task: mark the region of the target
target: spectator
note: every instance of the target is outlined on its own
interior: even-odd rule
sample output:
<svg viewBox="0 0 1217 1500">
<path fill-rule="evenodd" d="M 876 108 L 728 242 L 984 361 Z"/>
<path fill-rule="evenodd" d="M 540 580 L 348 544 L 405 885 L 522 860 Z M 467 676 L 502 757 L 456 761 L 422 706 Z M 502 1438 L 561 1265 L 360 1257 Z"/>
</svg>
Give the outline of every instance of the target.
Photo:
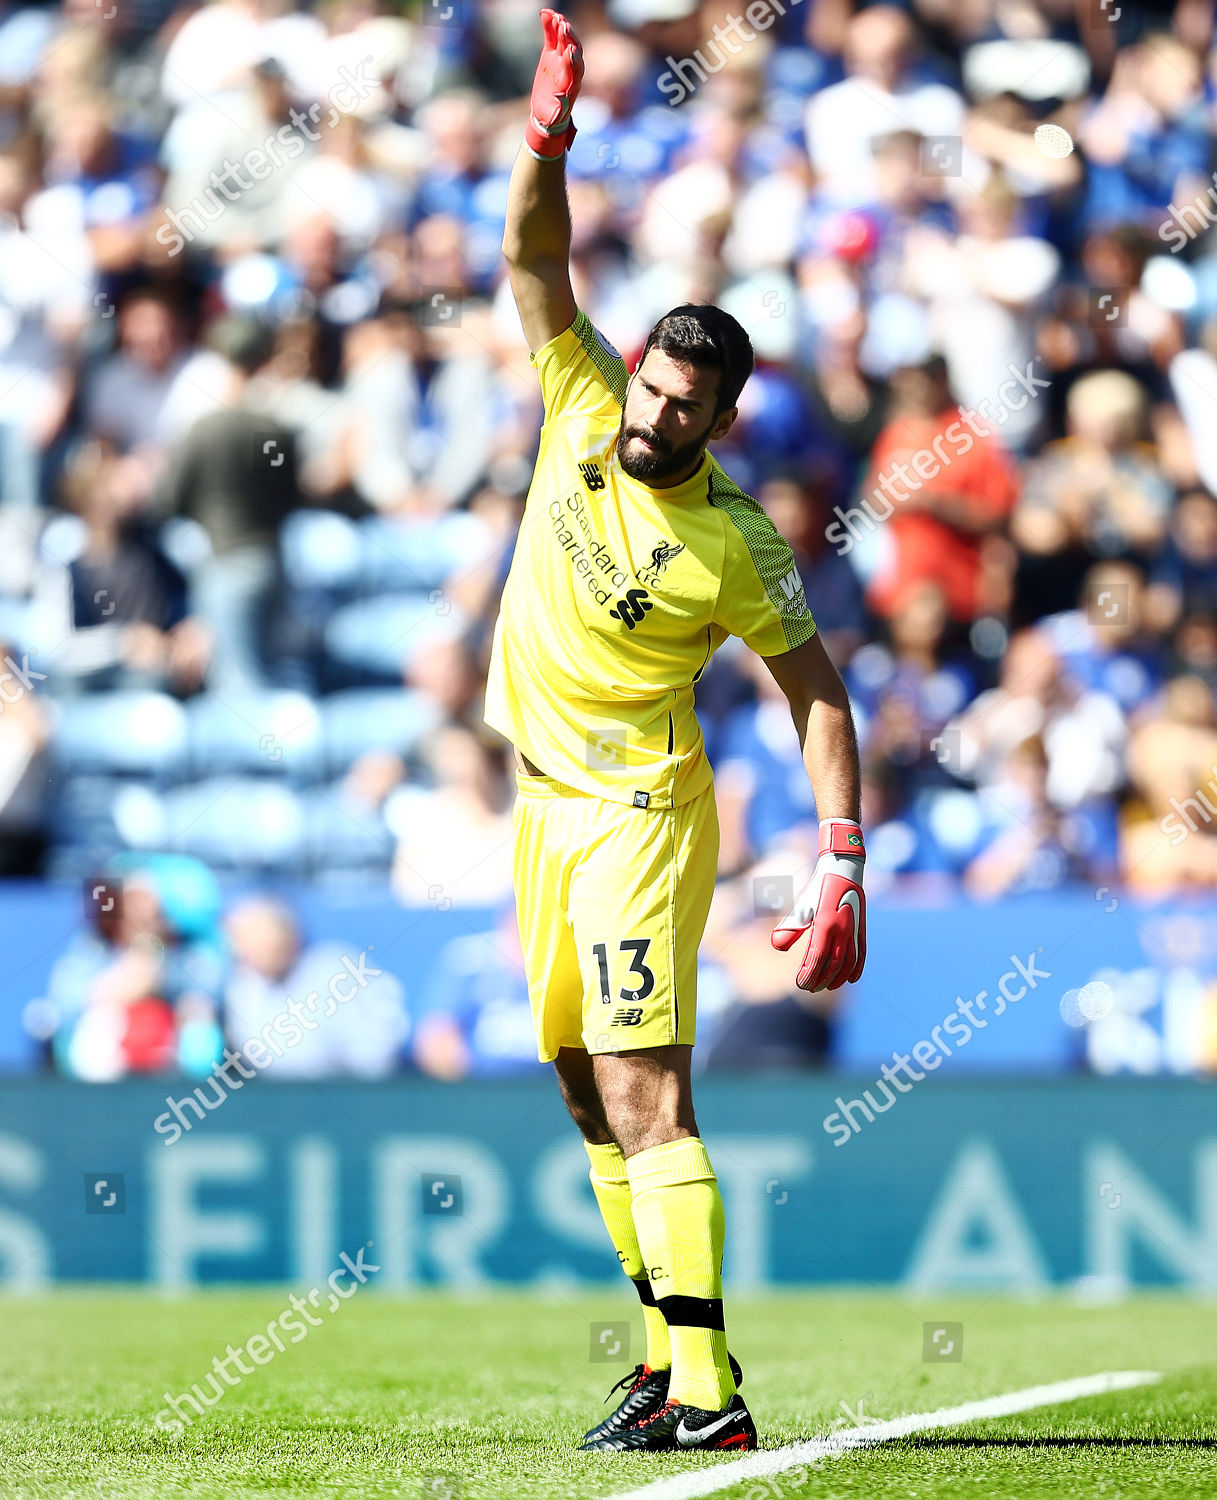
<svg viewBox="0 0 1217 1500">
<path fill-rule="evenodd" d="M 0 388 L 6 393 L 0 418 L 0 503 L 9 508 L 31 508 L 42 500 L 42 458 L 64 428 L 74 388 L 73 351 L 88 319 L 91 269 L 87 242 L 66 226 L 46 226 L 36 238 L 26 221 L 36 193 L 35 173 L 25 153 L 13 149 L 0 155 L 0 319 L 8 331 L 0 340 Z"/>
<path fill-rule="evenodd" d="M 408 906 L 439 904 L 444 911 L 454 906 L 487 906 L 506 898 L 512 887 L 509 799 L 502 751 L 486 747 L 472 732 L 454 725 L 437 730 L 426 750 L 433 784 L 429 788 L 407 787 L 395 800 L 393 815 L 399 837 L 392 875 L 393 892 Z"/>
<path fill-rule="evenodd" d="M 436 704 L 443 719 L 476 733 L 481 723 L 481 699 L 483 687 L 477 664 L 464 640 L 453 639 L 436 641 L 411 659 L 405 678 L 406 686 L 423 692 Z"/>
<path fill-rule="evenodd" d="M 1140 220 L 1153 227 L 1171 204 L 1185 201 L 1201 189 L 1209 167 L 1210 139 L 1206 121 L 1202 61 L 1187 43 L 1164 32 L 1153 32 L 1118 54 L 1103 99 L 1085 113 L 1078 139 L 1088 156 L 1088 190 L 1083 212 L 1088 223 Z"/>
<path fill-rule="evenodd" d="M 888 762 L 903 779 L 906 792 L 919 782 L 934 744 L 949 719 L 971 698 L 975 689 L 974 667 L 967 659 L 954 656 L 947 646 L 945 602 L 941 589 L 931 581 L 915 585 L 888 625 L 888 644 L 871 643 L 858 650 L 844 673 L 856 716 L 861 722 L 859 736 L 864 763 Z"/>
<path fill-rule="evenodd" d="M 149 143 L 114 129 L 114 103 L 103 92 L 67 93 L 50 100 L 46 118 L 45 190 L 38 211 L 54 216 L 87 239 L 95 265 L 103 274 L 122 273 L 136 260 L 147 223 L 162 184 Z"/>
<path fill-rule="evenodd" d="M 1055 646 L 1067 671 L 1081 687 L 1105 692 L 1130 714 L 1144 704 L 1161 684 L 1165 664 L 1162 646 L 1150 629 L 1145 618 L 1145 577 L 1135 564 L 1115 561 L 1095 564 L 1085 576 L 1077 608 L 1044 618 L 1041 626 Z"/>
<path fill-rule="evenodd" d="M 488 659 L 499 600 L 508 572 L 523 511 L 523 496 L 490 486 L 475 494 L 468 510 L 484 524 L 488 545 L 484 556 L 461 568 L 445 580 L 443 591 L 469 622 L 469 646 L 476 655 L 479 674 L 483 676 Z"/>
<path fill-rule="evenodd" d="M 315 1079 L 338 1077 L 377 1078 L 393 1072 L 410 1029 L 402 986 L 392 974 L 379 970 L 355 945 L 323 944 L 304 945 L 298 923 L 288 907 L 270 898 L 252 897 L 241 902 L 227 915 L 226 926 L 233 953 L 233 970 L 224 995 L 226 1037 L 236 1052 L 257 1038 L 270 1051 L 271 1060 L 264 1064 L 276 1078 Z"/>
<path fill-rule="evenodd" d="M 921 367 L 902 370 L 893 377 L 889 421 L 875 444 L 867 487 L 869 514 L 860 518 L 863 540 L 878 520 L 886 522 L 879 540 L 879 564 L 867 586 L 867 602 L 881 617 L 890 618 L 922 583 L 932 583 L 941 589 L 951 620 L 967 624 L 983 613 L 1004 613 L 1007 602 L 1007 550 L 997 536 L 1017 497 L 1017 476 L 1009 457 L 984 423 L 967 422 L 950 395 L 944 360 L 936 356 Z M 837 529 L 855 535 L 856 510 L 851 510 Z"/>
<path fill-rule="evenodd" d="M 895 121 L 923 136 L 960 137 L 964 110 L 962 98 L 951 88 L 918 75 L 915 66 L 916 30 L 907 12 L 882 3 L 859 12 L 849 22 L 844 49 L 845 79 L 815 94 L 807 107 L 806 126 L 807 149 L 825 200 L 848 207 L 871 201 L 874 195 L 873 142 L 891 132 Z"/>
<path fill-rule="evenodd" d="M 844 666 L 866 637 L 867 617 L 857 576 L 844 558 L 830 549 L 825 532 L 823 507 L 812 488 L 790 477 L 773 477 L 760 488 L 757 498 L 782 536 L 790 543 L 808 599 L 814 601 L 814 612 L 819 634 L 838 668 Z"/>
<path fill-rule="evenodd" d="M 755 702 L 737 708 L 727 720 L 715 760 L 715 779 L 720 828 L 719 870 L 722 875 L 734 875 L 795 833 L 816 825 L 816 813 L 800 745 L 787 700 L 764 663 L 749 655 L 740 664 L 756 690 Z"/>
<path fill-rule="evenodd" d="M 983 789 L 996 784 L 1016 747 L 1037 738 L 1048 756 L 1047 796 L 1058 809 L 1075 809 L 1091 802 L 1114 799 L 1122 783 L 1127 727 L 1121 706 L 1113 696 L 1072 676 L 1048 629 L 1030 627 L 1014 636 L 1004 657 L 998 685 L 981 694 L 943 730 L 940 761 L 949 771 Z"/>
<path fill-rule="evenodd" d="M 739 879 L 719 886 L 712 904 L 699 972 L 698 1044 L 693 1054 L 698 1072 L 716 1072 L 758 1068 L 819 1068 L 827 1063 L 832 1043 L 832 1019 L 845 990 L 809 994 L 793 986 L 789 956 L 777 953 L 768 939 L 775 919 L 785 909 L 787 893 L 801 856 L 790 853 L 755 866 Z"/>
<path fill-rule="evenodd" d="M 1217 615 L 1207 611 L 1197 611 L 1183 618 L 1174 632 L 1172 644 L 1170 675 L 1191 674 L 1208 683 L 1211 689 L 1217 692 Z"/>
<path fill-rule="evenodd" d="M 324 495 L 351 489 L 365 509 L 419 515 L 435 514 L 467 498 L 481 476 L 489 457 L 493 410 L 490 364 L 483 351 L 458 329 L 446 334 L 437 326 L 421 326 L 416 316 L 392 310 L 349 331 L 344 342 L 344 389 L 330 451 L 314 467 L 314 483 Z M 420 316 L 435 316 L 431 305 Z"/>
<path fill-rule="evenodd" d="M 1049 890 L 1086 877 L 1087 869 L 1076 828 L 1052 806 L 1046 794 L 1048 757 L 1041 739 L 1033 735 L 1012 748 L 985 800 L 988 826 L 984 846 L 965 871 L 964 884 L 970 896 L 988 900 L 1010 893 Z"/>
<path fill-rule="evenodd" d="M 1067 436 L 1053 441 L 1027 467 L 1022 497 L 1011 521 L 1011 536 L 1023 557 L 1017 582 L 1016 617 L 1025 620 L 1032 609 L 1041 614 L 1067 607 L 1075 594 L 1077 569 L 1091 559 L 1132 553 L 1144 559 L 1154 555 L 1163 542 L 1173 496 L 1146 436 L 1147 400 L 1143 387 L 1124 371 L 1106 370 L 1083 376 L 1070 387 L 1066 405 Z"/>
<path fill-rule="evenodd" d="M 196 861 L 165 855 L 145 861 L 142 869 L 126 859 L 85 888 L 89 927 L 78 932 L 53 967 L 46 994 L 58 1019 L 53 1044 L 56 1066 L 66 1075 L 92 1082 L 109 1081 L 134 1073 L 161 1073 L 176 1069 L 203 1077 L 222 1054 L 218 1015 L 226 962 L 215 925 L 219 891 L 211 874 Z"/>
<path fill-rule="evenodd" d="M 228 255 L 277 247 L 288 229 L 291 213 L 312 207 L 296 188 L 320 134 L 317 116 L 293 109 L 285 67 L 276 57 L 260 57 L 227 97 L 222 112 L 191 99 L 171 131 L 165 147 L 170 169 L 165 195 L 175 245 L 179 239 L 196 250 L 222 246 Z"/>
<path fill-rule="evenodd" d="M 83 525 L 74 537 L 64 533 L 52 549 L 59 557 L 44 559 L 36 582 L 31 615 L 32 642 L 49 669 L 58 695 L 75 691 L 151 689 L 189 693 L 201 686 L 210 653 L 210 636 L 204 623 L 186 613 L 186 580 L 161 547 L 145 513 L 140 466 L 131 456 L 120 457 L 94 441 L 79 448 L 65 476 L 64 500 Z"/>
<path fill-rule="evenodd" d="M 1217 757 L 1217 707 L 1206 684 L 1194 676 L 1180 676 L 1168 683 L 1152 712 L 1131 736 L 1128 751 L 1128 767 L 1131 783 L 1148 810 L 1164 813 L 1171 807 L 1171 798 L 1192 795 L 1197 787 L 1206 787 L 1212 773 L 1210 762 Z"/>
<path fill-rule="evenodd" d="M 251 321 L 232 320 L 219 323 L 212 331 L 212 340 L 224 350 L 230 377 L 227 406 L 197 422 L 175 448 L 159 501 L 164 514 L 188 517 L 205 530 L 212 555 L 199 561 L 190 580 L 191 605 L 209 628 L 216 646 L 208 684 L 216 691 L 235 694 L 260 692 L 268 681 L 270 615 L 281 589 L 277 540 L 281 521 L 299 501 L 293 435 L 278 419 L 260 408 L 250 379 L 266 362 L 271 349 L 264 329 Z"/>
<path fill-rule="evenodd" d="M 835 458 L 831 468 L 833 498 L 845 501 L 853 485 L 855 473 L 868 459 L 871 449 L 885 423 L 888 406 L 888 385 L 864 369 L 861 355 L 868 324 L 857 286 L 843 279 L 838 285 L 844 296 L 844 306 L 834 308 L 830 317 L 820 325 L 814 365 L 806 376 L 814 420 Z"/>
<path fill-rule="evenodd" d="M 942 731 L 938 754 L 943 768 L 977 786 L 977 806 L 992 831 L 992 809 L 1004 806 L 1004 783 L 1014 772 L 1024 789 L 1035 771 L 1036 745 L 1043 751 L 1046 767 L 1042 787 L 1048 809 L 1061 816 L 1061 837 L 1071 857 L 1083 862 L 1092 879 L 1115 878 L 1118 837 L 1117 798 L 1124 780 L 1124 756 L 1128 730 L 1121 704 L 1109 692 L 1070 673 L 1065 657 L 1046 628 L 1034 628 L 1015 635 L 1004 658 L 998 686 L 981 695 Z"/>
<path fill-rule="evenodd" d="M 996 429 L 1005 448 L 1024 451 L 1042 425 L 1045 407 L 1040 395 L 1048 386 L 1044 371 L 1035 369 L 1034 321 L 1061 269 L 1059 253 L 1043 239 L 1024 232 L 1018 221 L 1018 200 L 1002 173 L 994 171 L 978 193 L 962 195 L 955 204 L 960 226 L 955 236 L 924 233 L 908 247 L 906 282 L 927 300 L 929 336 L 945 357 L 951 386 L 962 408 L 978 409 L 987 430 Z"/>
<path fill-rule="evenodd" d="M 90 432 L 113 443 L 120 452 L 150 447 L 158 458 L 167 446 L 182 437 L 196 419 L 216 410 L 225 399 L 229 370 L 219 353 L 189 347 L 180 314 L 162 294 L 150 288 L 129 294 L 118 311 L 119 348 L 84 384 L 85 417 Z"/>
<path fill-rule="evenodd" d="M 536 1058 L 536 1041 L 513 901 L 502 907 L 493 930 L 452 939 L 443 950 L 440 967 L 443 978 L 432 1008 L 418 1021 L 411 1054 L 417 1068 L 430 1076 L 446 1080 L 535 1074 L 541 1066 Z"/>
<path fill-rule="evenodd" d="M 490 118 L 484 97 L 476 90 L 451 90 L 427 102 L 418 112 L 418 122 L 426 139 L 428 163 L 418 182 L 410 217 L 410 227 L 415 230 L 429 218 L 449 215 L 463 225 L 472 289 L 485 294 L 499 271 L 502 217 L 506 200 L 506 172 L 490 165 L 488 131 Z M 446 282 L 423 284 L 428 295 L 438 288 L 451 294 L 464 288 Z"/>
<path fill-rule="evenodd" d="M 1183 615 L 1217 612 L 1217 501 L 1206 490 L 1198 489 L 1181 496 L 1171 513 L 1168 536 L 1151 569 L 1151 586 L 1146 602 L 1154 627 L 1161 632 L 1170 631 Z"/>
</svg>

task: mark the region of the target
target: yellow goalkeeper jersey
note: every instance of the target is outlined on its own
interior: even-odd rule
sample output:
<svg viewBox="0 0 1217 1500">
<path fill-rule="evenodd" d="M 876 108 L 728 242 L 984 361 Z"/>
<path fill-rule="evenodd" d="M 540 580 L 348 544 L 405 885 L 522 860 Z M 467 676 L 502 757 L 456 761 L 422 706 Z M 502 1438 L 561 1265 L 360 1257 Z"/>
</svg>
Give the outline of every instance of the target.
<svg viewBox="0 0 1217 1500">
<path fill-rule="evenodd" d="M 714 652 L 732 634 L 762 656 L 778 655 L 810 639 L 816 628 L 790 548 L 759 505 L 736 486 L 708 452 L 693 477 L 677 487 L 655 489 L 624 474 L 614 452 L 628 378 L 624 362 L 580 310 L 571 326 L 530 357 L 540 376 L 545 414 L 538 457 L 496 625 L 486 695 L 485 719 L 548 776 L 585 793 L 644 808 L 677 807 L 702 792 L 713 778 L 694 708 L 694 686 Z"/>
</svg>

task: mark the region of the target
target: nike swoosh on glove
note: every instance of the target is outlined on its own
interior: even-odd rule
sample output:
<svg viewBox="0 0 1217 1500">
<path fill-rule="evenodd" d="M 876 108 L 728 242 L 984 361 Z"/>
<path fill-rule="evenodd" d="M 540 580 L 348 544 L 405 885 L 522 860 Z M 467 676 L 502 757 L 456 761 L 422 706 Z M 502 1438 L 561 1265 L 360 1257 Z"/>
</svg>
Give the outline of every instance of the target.
<svg viewBox="0 0 1217 1500">
<path fill-rule="evenodd" d="M 865 856 L 863 836 L 859 823 L 844 819 L 824 819 L 819 826 L 818 860 L 812 878 L 770 934 L 773 948 L 786 952 L 809 927 L 811 935 L 796 981 L 800 988 L 812 992 L 856 982 L 862 974 L 866 956 L 865 897 L 862 886 Z"/>
<path fill-rule="evenodd" d="M 544 37 L 544 43 L 532 86 L 529 121 L 525 131 L 526 144 L 534 156 L 542 160 L 559 158 L 570 146 L 577 132 L 570 116 L 584 76 L 582 48 L 565 16 L 551 9 L 541 9 L 540 14 Z"/>
</svg>

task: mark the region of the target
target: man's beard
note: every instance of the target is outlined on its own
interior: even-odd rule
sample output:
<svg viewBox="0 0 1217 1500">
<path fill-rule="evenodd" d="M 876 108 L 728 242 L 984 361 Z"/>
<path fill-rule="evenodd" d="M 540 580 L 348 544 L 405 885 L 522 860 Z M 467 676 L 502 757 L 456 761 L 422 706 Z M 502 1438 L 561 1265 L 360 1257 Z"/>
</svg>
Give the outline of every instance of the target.
<svg viewBox="0 0 1217 1500">
<path fill-rule="evenodd" d="M 631 478 L 650 485 L 661 485 L 694 470 L 705 448 L 709 431 L 713 424 L 713 418 L 703 435 L 675 449 L 669 448 L 658 435 L 643 427 L 633 426 L 627 432 L 623 416 L 616 443 L 616 455 L 623 471 Z M 633 437 L 643 437 L 657 445 L 654 449 L 626 448 Z"/>
</svg>

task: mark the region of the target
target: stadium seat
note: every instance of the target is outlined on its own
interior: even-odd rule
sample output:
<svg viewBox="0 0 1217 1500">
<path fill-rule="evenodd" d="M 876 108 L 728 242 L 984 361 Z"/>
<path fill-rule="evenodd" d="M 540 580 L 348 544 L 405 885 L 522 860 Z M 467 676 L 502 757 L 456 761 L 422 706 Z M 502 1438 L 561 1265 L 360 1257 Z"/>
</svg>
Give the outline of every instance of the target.
<svg viewBox="0 0 1217 1500">
<path fill-rule="evenodd" d="M 233 778 L 220 776 L 170 790 L 164 796 L 164 835 L 160 845 L 176 853 L 192 855 L 219 869 L 297 874 L 304 854 L 305 819 L 301 801 L 287 785 L 262 778 Z"/>
<path fill-rule="evenodd" d="M 437 518 L 431 517 L 414 520 L 387 520 L 380 517 L 369 518 L 359 525 L 364 552 L 359 575 L 362 588 L 370 594 L 416 591 L 426 594 L 439 589 L 452 571 L 470 567 L 484 556 L 490 544 L 486 527 L 477 517 L 461 512 Z"/>
<path fill-rule="evenodd" d="M 166 842 L 166 816 L 162 795 L 141 781 L 114 777 L 81 776 L 67 779 L 48 810 L 48 830 L 52 843 L 47 872 L 56 880 L 91 878 L 104 868 L 112 868 L 115 857 L 125 851 L 140 851 L 136 858 Z"/>
<path fill-rule="evenodd" d="M 54 750 L 61 771 L 68 777 L 85 774 L 117 774 L 146 775 L 162 783 L 177 779 L 184 768 L 187 748 L 187 717 L 182 705 L 170 696 L 152 690 L 93 694 L 51 705 Z"/>
<path fill-rule="evenodd" d="M 280 552 L 289 589 L 305 591 L 318 590 L 337 592 L 354 588 L 359 580 L 364 549 L 358 526 L 348 518 L 336 512 L 302 510 L 291 513 L 284 521 L 280 534 Z"/>
<path fill-rule="evenodd" d="M 312 781 L 321 771 L 321 722 L 318 705 L 303 692 L 279 691 L 240 699 L 212 694 L 196 697 L 187 707 L 190 764 L 195 777 L 231 772 L 255 775 L 266 773 L 286 774 L 300 781 Z"/>
<path fill-rule="evenodd" d="M 191 576 L 195 569 L 208 560 L 213 554 L 211 540 L 207 532 L 199 522 L 184 516 L 175 516 L 166 521 L 160 528 L 157 535 L 158 544 L 168 559 L 186 577 Z"/>
<path fill-rule="evenodd" d="M 327 657 L 352 686 L 399 682 L 413 656 L 437 640 L 450 640 L 461 633 L 465 618 L 446 600 L 429 600 L 425 594 L 397 594 L 352 602 L 336 611 L 326 625 L 324 640 Z"/>
<path fill-rule="evenodd" d="M 38 539 L 37 549 L 40 560 L 48 565 L 68 566 L 78 558 L 87 544 L 87 527 L 79 515 L 65 513 L 53 515 L 47 522 Z"/>
<path fill-rule="evenodd" d="M 315 875 L 337 869 L 347 872 L 363 871 L 384 877 L 391 863 L 395 846 L 395 840 L 377 811 L 354 804 L 352 800 L 344 796 L 340 785 L 330 785 L 307 794 L 301 799 L 304 807 L 308 866 Z"/>
<path fill-rule="evenodd" d="M 72 852 L 78 864 L 97 867 L 126 842 L 119 826 L 119 813 L 123 792 L 137 785 L 125 779 L 103 776 L 84 775 L 68 778 L 50 801 L 48 808 L 48 830 L 53 844 L 58 848 Z"/>
<path fill-rule="evenodd" d="M 337 776 L 344 774 L 360 755 L 369 751 L 391 751 L 408 758 L 414 751 L 420 740 L 436 726 L 440 717 L 439 707 L 427 695 L 409 690 L 368 688 L 347 690 L 332 695 L 321 701 L 322 745 L 326 775 Z"/>
<path fill-rule="evenodd" d="M 916 795 L 912 809 L 912 822 L 928 834 L 941 857 L 948 867 L 958 872 L 973 858 L 980 848 L 986 830 L 981 800 L 974 791 L 960 787 L 948 788 L 927 788 Z"/>
<path fill-rule="evenodd" d="M 29 624 L 30 608 L 27 600 L 0 595 L 0 638 L 11 651 L 21 653 L 32 649 Z"/>
</svg>

